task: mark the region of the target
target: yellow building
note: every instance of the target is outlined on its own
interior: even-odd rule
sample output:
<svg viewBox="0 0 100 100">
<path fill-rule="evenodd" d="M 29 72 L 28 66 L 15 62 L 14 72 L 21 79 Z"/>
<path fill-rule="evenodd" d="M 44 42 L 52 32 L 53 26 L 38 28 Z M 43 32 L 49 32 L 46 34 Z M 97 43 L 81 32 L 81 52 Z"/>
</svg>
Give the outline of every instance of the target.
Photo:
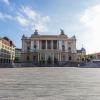
<svg viewBox="0 0 100 100">
<path fill-rule="evenodd" d="M 2 38 L 0 38 L 0 63 L 9 63 L 13 61 L 15 57 L 15 46 L 11 40 L 6 37 Z"/>
<path fill-rule="evenodd" d="M 52 63 L 54 63 L 56 61 L 75 61 L 77 60 L 76 56 L 77 52 L 76 47 L 76 40 L 75 36 L 74 36 L 70 38 L 66 35 L 65 35 L 63 30 L 62 29 L 60 35 L 42 35 L 38 34 L 38 32 L 39 31 L 35 30 L 34 34 L 31 35 L 31 37 L 26 37 L 24 34 L 22 37 L 22 61 L 25 62 L 37 62 L 41 61 L 41 60 L 46 62 L 51 59 Z"/>
</svg>

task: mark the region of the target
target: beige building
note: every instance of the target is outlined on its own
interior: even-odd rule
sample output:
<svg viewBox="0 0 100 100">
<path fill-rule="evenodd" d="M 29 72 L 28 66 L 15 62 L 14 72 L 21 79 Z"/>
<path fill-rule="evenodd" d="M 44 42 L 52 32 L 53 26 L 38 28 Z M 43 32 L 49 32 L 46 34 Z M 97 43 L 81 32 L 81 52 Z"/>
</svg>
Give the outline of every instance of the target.
<svg viewBox="0 0 100 100">
<path fill-rule="evenodd" d="M 77 50 L 77 57 L 78 61 L 84 61 L 86 58 L 86 52 L 85 48 L 82 47 L 80 50 Z"/>
<path fill-rule="evenodd" d="M 22 38 L 22 61 L 25 62 L 29 61 L 30 62 L 40 61 L 42 60 L 46 61 L 51 59 L 54 64 L 55 60 L 58 61 L 75 61 L 77 60 L 76 55 L 77 52 L 76 47 L 76 40 L 75 36 L 74 36 L 70 38 L 66 35 L 65 35 L 63 30 L 62 29 L 60 35 L 42 35 L 38 34 L 38 32 L 39 31 L 35 30 L 34 34 L 31 35 L 31 37 L 27 37 L 23 35 Z"/>
<path fill-rule="evenodd" d="M 6 37 L 2 38 L 0 38 L 0 63 L 9 63 L 13 61 L 15 57 L 15 46 L 11 40 Z"/>
</svg>

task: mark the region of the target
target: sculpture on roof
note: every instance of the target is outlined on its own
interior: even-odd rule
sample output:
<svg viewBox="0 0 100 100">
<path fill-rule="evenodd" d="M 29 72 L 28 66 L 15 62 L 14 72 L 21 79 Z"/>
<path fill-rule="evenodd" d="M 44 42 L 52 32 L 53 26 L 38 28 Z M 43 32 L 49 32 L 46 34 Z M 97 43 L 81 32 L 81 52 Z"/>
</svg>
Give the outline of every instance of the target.
<svg viewBox="0 0 100 100">
<path fill-rule="evenodd" d="M 64 32 L 63 28 L 62 30 L 61 28 L 60 31 L 61 35 L 65 35 Z"/>
<path fill-rule="evenodd" d="M 35 30 L 34 35 L 38 35 L 38 30 Z"/>
<path fill-rule="evenodd" d="M 25 35 L 23 33 L 22 38 L 25 38 Z"/>
</svg>

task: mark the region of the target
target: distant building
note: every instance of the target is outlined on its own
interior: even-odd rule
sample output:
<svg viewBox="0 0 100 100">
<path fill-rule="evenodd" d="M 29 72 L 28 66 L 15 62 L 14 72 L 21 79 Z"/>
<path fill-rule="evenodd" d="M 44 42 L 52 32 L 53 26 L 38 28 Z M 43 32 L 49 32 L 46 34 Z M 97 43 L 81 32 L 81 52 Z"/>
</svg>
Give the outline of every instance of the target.
<svg viewBox="0 0 100 100">
<path fill-rule="evenodd" d="M 60 35 L 42 35 L 38 34 L 38 32 L 39 31 L 35 30 L 34 34 L 31 35 L 31 37 L 26 37 L 24 34 L 22 37 L 22 61 L 27 62 L 36 62 L 36 61 L 38 62 L 43 60 L 43 61 L 47 62 L 49 60 L 50 62 L 50 60 L 54 63 L 56 61 L 75 61 L 77 60 L 76 55 L 77 57 L 76 53 L 77 55 L 76 44 L 76 37 L 74 36 L 70 38 L 66 35 L 65 35 L 63 30 L 62 29 Z"/>
<path fill-rule="evenodd" d="M 21 60 L 21 49 L 17 48 L 15 50 L 15 62 L 20 62 Z"/>
<path fill-rule="evenodd" d="M 4 38 L 0 38 L 0 63 L 9 63 L 13 61 L 14 61 L 15 55 L 15 46 L 11 40 L 9 38 L 5 37 Z"/>
<path fill-rule="evenodd" d="M 100 59 L 100 52 L 96 52 L 98 53 L 95 53 L 95 57 L 96 59 Z"/>
<path fill-rule="evenodd" d="M 82 47 L 80 50 L 77 50 L 77 59 L 80 61 L 85 60 L 86 52 L 85 48 Z"/>
<path fill-rule="evenodd" d="M 100 52 L 95 53 L 89 54 L 88 53 L 88 57 L 92 59 L 100 59 Z"/>
</svg>

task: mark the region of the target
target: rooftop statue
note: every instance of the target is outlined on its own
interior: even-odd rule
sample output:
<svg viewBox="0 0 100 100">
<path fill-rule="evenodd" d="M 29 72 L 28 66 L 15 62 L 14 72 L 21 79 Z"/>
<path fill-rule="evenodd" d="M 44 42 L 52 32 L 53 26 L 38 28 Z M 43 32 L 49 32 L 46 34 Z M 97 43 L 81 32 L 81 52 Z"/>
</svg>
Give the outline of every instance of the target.
<svg viewBox="0 0 100 100">
<path fill-rule="evenodd" d="M 38 35 L 38 30 L 35 30 L 34 35 Z"/>
<path fill-rule="evenodd" d="M 65 35 L 64 32 L 64 30 L 62 29 L 60 29 L 61 33 L 60 31 L 61 35 Z"/>
</svg>

